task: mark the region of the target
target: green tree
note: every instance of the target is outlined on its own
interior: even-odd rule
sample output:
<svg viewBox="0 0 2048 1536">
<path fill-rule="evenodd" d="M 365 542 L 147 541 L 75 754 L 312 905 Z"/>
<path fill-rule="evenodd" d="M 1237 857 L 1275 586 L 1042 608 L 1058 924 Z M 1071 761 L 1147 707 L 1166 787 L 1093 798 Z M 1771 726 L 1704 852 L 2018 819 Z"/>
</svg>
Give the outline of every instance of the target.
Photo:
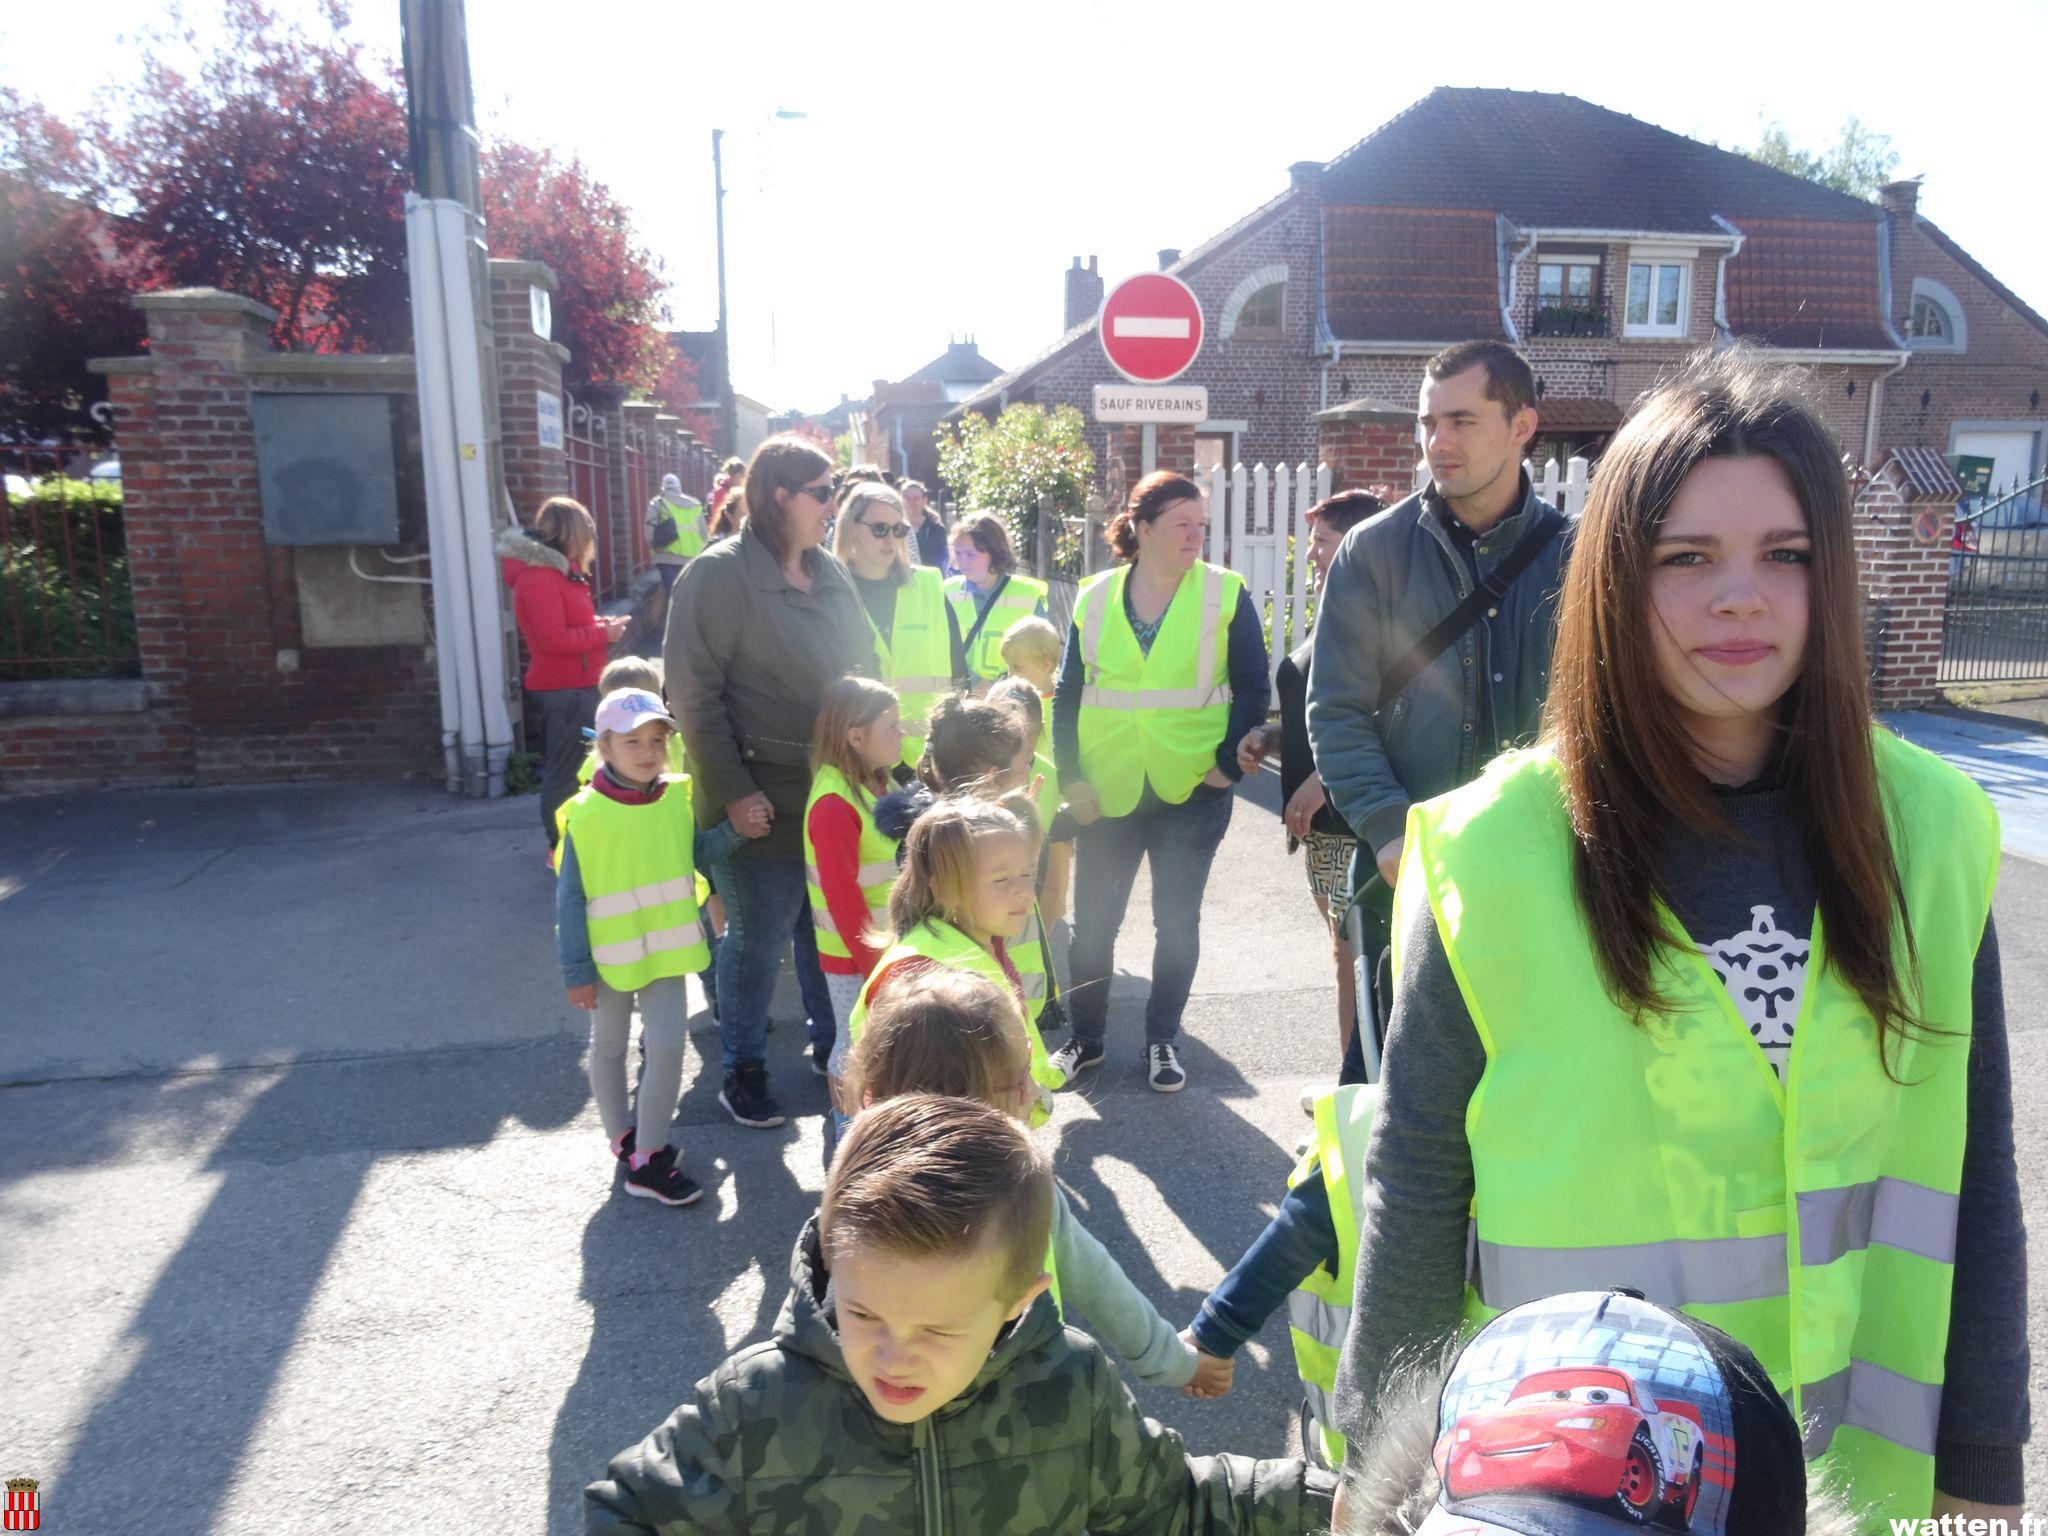
<svg viewBox="0 0 2048 1536">
<path fill-rule="evenodd" d="M 1040 518 L 1052 518 L 1057 558 L 1064 560 L 1070 552 L 1059 546 L 1069 541 L 1064 520 L 1083 517 L 1095 459 L 1086 439 L 1086 423 L 1081 413 L 1071 405 L 1048 408 L 1021 404 L 1008 407 L 995 422 L 970 411 L 952 430 L 941 426 L 936 433 L 940 475 L 959 498 L 963 510 L 992 512 L 1004 517 L 1014 542 L 1027 561 L 1035 563 Z"/>
<path fill-rule="evenodd" d="M 1764 121 L 1757 145 L 1742 152 L 1756 161 L 1862 199 L 1873 200 L 1881 187 L 1891 180 L 1900 157 L 1891 147 L 1891 136 L 1873 132 L 1852 115 L 1844 125 L 1837 143 L 1821 153 L 1812 153 L 1795 146 L 1787 129 L 1776 119 Z"/>
</svg>

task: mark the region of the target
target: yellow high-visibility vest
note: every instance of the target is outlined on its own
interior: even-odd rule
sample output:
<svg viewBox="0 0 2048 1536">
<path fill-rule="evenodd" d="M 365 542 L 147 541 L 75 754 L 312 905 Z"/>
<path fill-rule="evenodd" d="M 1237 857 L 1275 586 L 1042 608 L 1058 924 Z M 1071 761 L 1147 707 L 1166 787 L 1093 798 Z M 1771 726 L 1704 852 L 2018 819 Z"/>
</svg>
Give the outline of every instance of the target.
<svg viewBox="0 0 2048 1536">
<path fill-rule="evenodd" d="M 1085 673 L 1077 727 L 1082 776 L 1096 790 L 1104 816 L 1123 816 L 1136 808 L 1148 781 L 1161 802 L 1182 804 L 1216 764 L 1216 752 L 1227 730 L 1230 704 L 1229 623 L 1245 585 L 1237 573 L 1199 561 L 1183 576 L 1149 651 L 1141 649 L 1126 612 L 1124 595 L 1132 567 L 1125 566 L 1091 577 L 1081 588 L 1074 615 Z"/>
<path fill-rule="evenodd" d="M 1896 1044 L 1888 1077 L 1868 1010 L 1828 962 L 1826 934 L 1816 913 L 1802 1003 L 1782 1084 L 1704 955 L 1692 946 L 1656 957 L 1653 979 L 1674 1010 L 1636 1024 L 1609 996 L 1572 885 L 1573 840 L 1557 761 L 1543 748 L 1502 755 L 1478 781 L 1411 809 L 1396 900 L 1398 937 L 1418 902 L 1428 904 L 1487 1057 L 1466 1121 L 1475 1177 L 1473 1263 L 1464 1312 L 1474 1328 L 1506 1308 L 1559 1292 L 1626 1286 L 1733 1334 L 1754 1352 L 1805 1428 L 1807 1457 L 1826 1462 L 1881 1532 L 1884 1514 L 1925 1513 L 1932 1498 L 1965 1133 L 1975 957 L 1989 910 L 2000 850 L 1997 816 L 1984 792 L 1943 761 L 1876 728 L 1872 748 L 1918 959 L 1914 1011 L 1935 1031 Z"/>
<path fill-rule="evenodd" d="M 590 945 L 600 978 L 615 991 L 633 992 L 655 980 L 700 972 L 709 965 L 709 947 L 698 909 L 693 852 L 696 829 L 688 777 L 664 776 L 667 788 L 659 799 L 640 805 L 624 804 L 586 786 L 570 800 L 564 826 L 573 844 L 584 893 Z"/>
</svg>

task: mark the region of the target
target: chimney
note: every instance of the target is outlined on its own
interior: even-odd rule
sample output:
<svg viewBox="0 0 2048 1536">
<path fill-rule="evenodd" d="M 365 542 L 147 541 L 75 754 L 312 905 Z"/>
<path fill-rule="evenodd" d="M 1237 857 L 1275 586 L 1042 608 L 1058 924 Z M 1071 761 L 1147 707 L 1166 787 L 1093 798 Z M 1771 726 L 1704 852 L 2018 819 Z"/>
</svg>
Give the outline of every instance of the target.
<svg viewBox="0 0 2048 1536">
<path fill-rule="evenodd" d="M 1909 220 L 1915 217 L 1921 178 L 1917 177 L 1890 182 L 1879 189 L 1879 200 L 1886 210 L 1893 215 Z"/>
<path fill-rule="evenodd" d="M 1159 271 L 1166 271 L 1178 262 L 1182 256 L 1179 248 L 1162 248 L 1158 251 Z"/>
<path fill-rule="evenodd" d="M 1315 186 L 1319 181 L 1326 163 L 1309 160 L 1292 163 L 1288 168 L 1291 186 L 1296 189 Z"/>
<path fill-rule="evenodd" d="M 1085 268 L 1077 255 L 1065 275 L 1064 331 L 1093 321 L 1100 307 L 1104 293 L 1104 284 L 1097 270 L 1097 257 L 1090 256 Z"/>
</svg>

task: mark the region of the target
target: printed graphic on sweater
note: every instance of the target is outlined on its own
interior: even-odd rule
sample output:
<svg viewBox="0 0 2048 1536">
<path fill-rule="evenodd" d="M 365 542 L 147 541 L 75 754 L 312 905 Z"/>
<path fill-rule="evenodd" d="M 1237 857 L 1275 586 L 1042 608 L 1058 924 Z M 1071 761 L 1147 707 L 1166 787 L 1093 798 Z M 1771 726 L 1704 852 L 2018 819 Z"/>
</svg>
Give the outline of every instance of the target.
<svg viewBox="0 0 2048 1536">
<path fill-rule="evenodd" d="M 1748 930 L 1700 947 L 1730 993 L 1737 1010 L 1782 1077 L 1802 997 L 1810 947 L 1807 941 L 1778 928 L 1771 905 L 1752 906 L 1752 925 Z"/>
</svg>

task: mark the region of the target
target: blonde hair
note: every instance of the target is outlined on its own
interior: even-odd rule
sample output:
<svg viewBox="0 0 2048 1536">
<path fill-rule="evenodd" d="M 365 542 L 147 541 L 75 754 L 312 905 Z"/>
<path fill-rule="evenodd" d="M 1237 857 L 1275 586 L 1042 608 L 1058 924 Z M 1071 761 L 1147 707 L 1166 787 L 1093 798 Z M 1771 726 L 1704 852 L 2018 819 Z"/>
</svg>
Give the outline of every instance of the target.
<svg viewBox="0 0 2048 1536">
<path fill-rule="evenodd" d="M 896 513 L 907 519 L 907 513 L 900 495 L 884 483 L 859 481 L 847 484 L 839 509 L 833 537 L 832 552 L 843 562 L 851 566 L 850 546 L 858 539 L 872 539 L 873 535 L 864 528 L 855 533 L 861 510 L 874 502 L 893 508 Z M 910 538 L 889 538 L 891 560 L 890 579 L 898 587 L 911 581 Z"/>
<path fill-rule="evenodd" d="M 1001 518 L 986 512 L 971 512 L 959 518 L 948 532 L 949 544 L 956 545 L 964 539 L 990 557 L 990 575 L 999 578 L 1011 574 L 1017 567 L 1017 556 L 1007 528 Z"/>
<path fill-rule="evenodd" d="M 1061 637 L 1053 625 L 1045 619 L 1035 615 L 1015 621 L 1000 640 L 999 653 L 1005 665 L 1015 672 L 1025 663 L 1040 662 L 1056 667 L 1062 651 Z"/>
<path fill-rule="evenodd" d="M 837 770 L 863 799 L 885 792 L 889 781 L 887 771 L 871 772 L 856 757 L 847 739 L 849 731 L 870 727 L 889 708 L 900 708 L 900 699 L 894 690 L 865 676 L 849 675 L 832 684 L 823 695 L 814 727 L 809 759 L 812 776 L 827 766 Z"/>
<path fill-rule="evenodd" d="M 554 496 L 545 501 L 535 515 L 531 529 L 535 536 L 564 556 L 573 572 L 586 572 L 594 561 L 597 533 L 593 517 L 581 503 L 567 496 Z"/>
<path fill-rule="evenodd" d="M 627 655 L 610 660 L 601 671 L 598 686 L 600 698 L 616 690 L 638 687 L 662 697 L 666 687 L 661 659 Z"/>
<path fill-rule="evenodd" d="M 1008 991 L 971 972 L 936 967 L 892 974 L 876 986 L 861 1036 L 851 1047 L 846 1074 L 849 1105 L 879 1103 L 911 1093 L 938 1093 L 1003 1107 L 1002 1102 L 1029 1070 L 1029 1048 L 1015 1003 Z"/>
<path fill-rule="evenodd" d="M 970 904 L 979 845 L 1002 838 L 1016 839 L 1035 853 L 1040 834 L 1038 818 L 1028 796 L 1019 793 L 996 800 L 959 795 L 939 799 L 916 818 L 905 837 L 902 868 L 892 886 L 887 909 L 890 932 L 871 936 L 872 947 L 882 951 L 918 926 L 936 919 L 956 923 Z"/>
</svg>

